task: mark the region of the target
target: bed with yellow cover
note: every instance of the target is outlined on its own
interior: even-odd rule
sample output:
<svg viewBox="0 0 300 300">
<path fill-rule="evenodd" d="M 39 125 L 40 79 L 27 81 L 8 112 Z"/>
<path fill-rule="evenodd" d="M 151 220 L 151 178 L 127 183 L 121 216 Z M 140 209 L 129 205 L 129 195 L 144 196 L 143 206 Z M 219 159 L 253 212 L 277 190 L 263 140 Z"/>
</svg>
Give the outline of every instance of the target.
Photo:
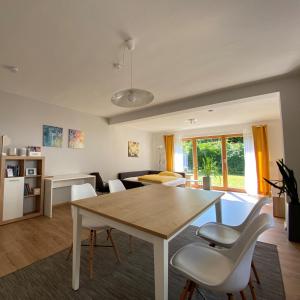
<svg viewBox="0 0 300 300">
<path fill-rule="evenodd" d="M 126 180 L 131 181 L 136 181 L 140 182 L 144 184 L 161 184 L 169 186 L 177 186 L 185 184 L 186 179 L 181 176 L 180 174 L 172 172 L 164 171 L 166 172 L 161 172 L 157 174 L 149 174 L 137 177 L 132 177 L 126 178 Z"/>
</svg>

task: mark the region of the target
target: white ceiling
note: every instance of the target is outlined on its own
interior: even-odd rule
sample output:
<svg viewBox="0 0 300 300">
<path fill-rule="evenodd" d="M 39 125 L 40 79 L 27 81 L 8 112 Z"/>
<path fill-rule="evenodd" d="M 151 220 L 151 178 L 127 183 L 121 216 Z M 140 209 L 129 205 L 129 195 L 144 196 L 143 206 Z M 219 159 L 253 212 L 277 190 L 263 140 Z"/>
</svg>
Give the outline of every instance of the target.
<svg viewBox="0 0 300 300">
<path fill-rule="evenodd" d="M 298 67 L 300 63 L 300 0 L 250 0 L 246 1 L 234 0 L 168 0 L 25 0 L 0 0 L 0 65 L 16 65 L 21 70 L 15 74 L 0 67 L 0 89 L 9 92 L 89 113 L 109 117 L 129 110 L 113 106 L 110 101 L 113 92 L 129 86 L 128 68 L 118 72 L 112 68 L 112 63 L 116 60 L 122 40 L 130 36 L 137 39 L 137 48 L 134 54 L 134 77 L 135 87 L 151 90 L 155 96 L 154 105 L 159 103 L 229 86 L 270 77 L 288 72 Z"/>
<path fill-rule="evenodd" d="M 168 114 L 168 115 L 128 122 L 123 126 L 127 126 L 151 132 L 179 131 L 200 128 L 219 127 L 239 124 L 254 123 L 263 121 L 276 120 L 281 119 L 281 114 L 279 93 L 273 93 L 271 94 L 263 95 L 214 105 L 206 106 L 197 109 L 189 110 L 184 112 Z M 198 119 L 195 124 L 191 124 L 186 120 L 194 118 Z M 211 112 L 208 110 L 214 110 Z"/>
</svg>

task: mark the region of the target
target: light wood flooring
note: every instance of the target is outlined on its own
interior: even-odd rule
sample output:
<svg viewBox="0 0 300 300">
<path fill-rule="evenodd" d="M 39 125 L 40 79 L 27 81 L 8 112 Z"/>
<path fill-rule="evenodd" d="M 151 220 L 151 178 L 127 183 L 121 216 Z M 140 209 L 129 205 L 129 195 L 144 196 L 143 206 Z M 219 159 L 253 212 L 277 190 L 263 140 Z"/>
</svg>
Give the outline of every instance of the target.
<svg viewBox="0 0 300 300">
<path fill-rule="evenodd" d="M 70 246 L 72 239 L 72 222 L 69 203 L 54 208 L 54 216 L 52 220 L 46 217 L 39 217 L 32 219 L 6 225 L 0 227 L 0 259 L 1 263 L 0 272 L 0 277 L 31 264 L 36 261 L 45 258 L 58 252 Z M 262 235 L 260 240 L 269 243 L 278 245 L 278 249 L 283 278 L 287 300 L 300 300 L 300 244 L 296 244 L 288 242 L 286 232 L 283 228 L 283 220 L 276 218 L 276 227 Z M 238 216 L 246 213 L 237 209 L 234 213 L 231 208 L 230 213 L 230 218 L 234 215 Z M 272 213 L 272 206 L 264 208 L 265 212 Z M 205 216 L 200 223 L 209 220 L 209 216 Z M 87 238 L 87 232 L 83 231 L 82 238 Z M 231 205 L 231 200 L 226 205 Z M 226 220 L 226 208 L 224 211 Z"/>
</svg>

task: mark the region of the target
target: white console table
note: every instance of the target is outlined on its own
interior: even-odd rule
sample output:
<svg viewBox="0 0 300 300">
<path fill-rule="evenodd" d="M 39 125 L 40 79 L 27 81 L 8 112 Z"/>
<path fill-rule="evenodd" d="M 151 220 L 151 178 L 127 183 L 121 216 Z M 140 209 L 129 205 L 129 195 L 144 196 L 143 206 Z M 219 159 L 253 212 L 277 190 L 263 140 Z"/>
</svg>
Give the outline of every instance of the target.
<svg viewBox="0 0 300 300">
<path fill-rule="evenodd" d="M 91 175 L 83 174 L 71 174 L 69 175 L 62 175 L 47 177 L 45 179 L 45 183 L 44 188 L 45 192 L 44 203 L 44 215 L 49 217 L 52 218 L 53 197 L 53 193 L 54 189 L 56 189 L 70 187 L 73 185 L 79 184 L 90 183 L 95 189 L 95 176 Z M 66 199 L 66 201 L 70 201 L 72 199 Z"/>
</svg>

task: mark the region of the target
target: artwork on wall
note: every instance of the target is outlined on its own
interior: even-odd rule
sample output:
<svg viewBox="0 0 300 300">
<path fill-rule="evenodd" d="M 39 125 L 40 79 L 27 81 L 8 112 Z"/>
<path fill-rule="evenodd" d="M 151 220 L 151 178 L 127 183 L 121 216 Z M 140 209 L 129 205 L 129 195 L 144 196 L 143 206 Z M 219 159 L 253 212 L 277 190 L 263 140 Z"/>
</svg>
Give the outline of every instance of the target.
<svg viewBox="0 0 300 300">
<path fill-rule="evenodd" d="M 81 130 L 69 129 L 68 142 L 68 146 L 69 148 L 78 149 L 82 149 L 84 148 L 84 144 L 85 134 Z"/>
<path fill-rule="evenodd" d="M 132 141 L 128 141 L 128 157 L 139 157 L 139 151 L 140 153 L 139 144 L 140 143 Z"/>
<path fill-rule="evenodd" d="M 43 146 L 48 147 L 62 147 L 63 137 L 63 128 L 46 125 L 43 125 Z"/>
</svg>

